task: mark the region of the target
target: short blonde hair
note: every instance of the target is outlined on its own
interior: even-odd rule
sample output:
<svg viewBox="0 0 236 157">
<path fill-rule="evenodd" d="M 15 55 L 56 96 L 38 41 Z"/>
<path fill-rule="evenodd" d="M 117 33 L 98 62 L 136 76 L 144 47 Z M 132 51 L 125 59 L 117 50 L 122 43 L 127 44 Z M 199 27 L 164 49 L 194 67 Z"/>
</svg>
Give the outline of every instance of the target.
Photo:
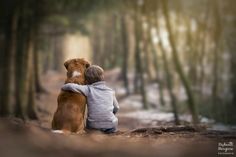
<svg viewBox="0 0 236 157">
<path fill-rule="evenodd" d="M 94 65 L 92 65 L 86 69 L 85 72 L 85 78 L 88 83 L 88 84 L 92 84 L 96 82 L 103 81 L 104 81 L 104 71 L 100 66 Z"/>
</svg>

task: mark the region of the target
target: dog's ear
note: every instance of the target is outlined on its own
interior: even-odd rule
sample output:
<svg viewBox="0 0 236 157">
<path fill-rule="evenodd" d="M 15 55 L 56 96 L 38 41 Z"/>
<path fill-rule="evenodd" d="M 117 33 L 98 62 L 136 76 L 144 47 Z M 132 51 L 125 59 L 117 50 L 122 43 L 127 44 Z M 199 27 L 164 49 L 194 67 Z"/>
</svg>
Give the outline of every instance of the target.
<svg viewBox="0 0 236 157">
<path fill-rule="evenodd" d="M 71 59 L 64 62 L 65 69 L 66 68 L 68 71 L 68 66 L 71 61 Z"/>
<path fill-rule="evenodd" d="M 83 58 L 80 59 L 83 60 L 84 63 L 83 64 L 85 65 L 85 69 L 86 68 L 90 67 L 91 64 L 86 60 Z"/>
<path fill-rule="evenodd" d="M 87 62 L 85 65 L 86 68 L 90 67 L 91 64 Z"/>
</svg>

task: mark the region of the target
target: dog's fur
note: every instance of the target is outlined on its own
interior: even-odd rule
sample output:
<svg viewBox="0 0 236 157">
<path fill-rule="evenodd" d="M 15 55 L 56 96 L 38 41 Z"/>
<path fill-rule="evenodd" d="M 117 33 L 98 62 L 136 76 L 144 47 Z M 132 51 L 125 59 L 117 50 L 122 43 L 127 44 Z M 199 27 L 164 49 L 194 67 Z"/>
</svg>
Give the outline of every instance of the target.
<svg viewBox="0 0 236 157">
<path fill-rule="evenodd" d="M 52 129 L 57 131 L 54 132 L 60 132 L 60 131 L 57 130 L 60 130 L 65 133 L 66 132 L 80 133 L 84 132 L 85 122 L 84 118 L 85 114 L 86 106 L 86 100 L 85 96 L 79 93 L 76 93 L 68 91 L 61 91 L 58 97 L 57 102 L 58 102 L 58 106 L 53 118 L 52 125 Z M 65 62 L 64 65 L 67 70 L 67 78 L 64 83 L 75 83 L 79 84 L 84 85 L 85 83 L 84 71 L 90 66 L 89 62 L 83 59 L 72 59 Z"/>
</svg>

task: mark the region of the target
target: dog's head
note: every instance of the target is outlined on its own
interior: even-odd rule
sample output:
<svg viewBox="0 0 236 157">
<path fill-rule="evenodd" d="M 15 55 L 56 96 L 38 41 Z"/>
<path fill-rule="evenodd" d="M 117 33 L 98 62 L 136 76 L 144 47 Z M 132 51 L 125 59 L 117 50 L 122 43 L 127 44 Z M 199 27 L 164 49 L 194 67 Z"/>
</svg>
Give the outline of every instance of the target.
<svg viewBox="0 0 236 157">
<path fill-rule="evenodd" d="M 90 66 L 90 63 L 84 59 L 82 58 L 76 58 L 78 59 L 73 59 L 67 60 L 64 64 L 65 67 L 67 71 L 67 78 L 66 83 L 73 83 L 84 84 L 85 82 L 84 73 L 86 69 Z"/>
</svg>

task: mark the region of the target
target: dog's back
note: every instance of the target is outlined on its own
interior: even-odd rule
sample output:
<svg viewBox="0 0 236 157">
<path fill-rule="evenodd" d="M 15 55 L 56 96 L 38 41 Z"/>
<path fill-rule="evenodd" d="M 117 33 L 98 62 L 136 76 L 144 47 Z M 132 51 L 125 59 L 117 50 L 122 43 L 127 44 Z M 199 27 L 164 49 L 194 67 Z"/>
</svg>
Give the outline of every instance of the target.
<svg viewBox="0 0 236 157">
<path fill-rule="evenodd" d="M 55 130 L 60 130 L 73 132 L 77 132 L 84 129 L 85 124 L 84 123 L 84 117 L 86 106 L 86 100 L 85 96 L 79 93 L 75 93 L 67 91 L 61 91 L 61 92 L 58 97 L 58 107 L 56 112 L 55 112 L 52 124 L 52 129 Z"/>
</svg>

